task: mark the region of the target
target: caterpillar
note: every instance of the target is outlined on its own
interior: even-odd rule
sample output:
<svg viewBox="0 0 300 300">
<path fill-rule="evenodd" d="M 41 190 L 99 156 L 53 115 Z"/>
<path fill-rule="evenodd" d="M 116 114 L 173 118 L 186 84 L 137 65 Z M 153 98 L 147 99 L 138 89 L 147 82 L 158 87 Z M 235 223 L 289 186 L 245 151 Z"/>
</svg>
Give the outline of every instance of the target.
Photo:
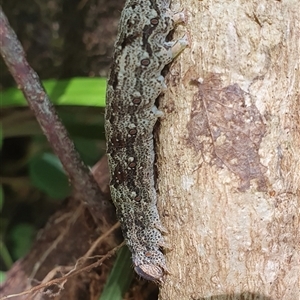
<svg viewBox="0 0 300 300">
<path fill-rule="evenodd" d="M 133 265 L 136 273 L 145 279 L 157 282 L 162 282 L 164 275 L 169 273 L 166 265 L 165 258 L 161 250 L 164 245 L 163 233 L 164 229 L 161 223 L 156 204 L 157 200 L 154 173 L 154 152 L 153 129 L 158 117 L 164 115 L 155 105 L 155 101 L 161 93 L 165 87 L 164 78 L 161 74 L 163 68 L 173 60 L 188 44 L 185 36 L 175 42 L 167 42 L 166 38 L 175 25 L 183 20 L 183 13 L 173 14 L 169 8 L 170 0 L 127 0 L 120 19 L 110 75 L 107 86 L 105 120 L 105 128 L 107 144 L 107 153 L 110 172 L 110 188 L 112 197 L 125 240 L 132 254 Z"/>
</svg>

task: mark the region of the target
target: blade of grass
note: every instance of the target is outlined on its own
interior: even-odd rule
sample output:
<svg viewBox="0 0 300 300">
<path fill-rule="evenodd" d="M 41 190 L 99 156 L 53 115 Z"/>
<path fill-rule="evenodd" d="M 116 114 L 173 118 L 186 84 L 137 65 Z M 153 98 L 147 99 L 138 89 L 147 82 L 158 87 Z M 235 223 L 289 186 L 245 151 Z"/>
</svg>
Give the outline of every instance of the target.
<svg viewBox="0 0 300 300">
<path fill-rule="evenodd" d="M 13 261 L 8 250 L 6 246 L 1 239 L 0 242 L 0 255 L 1 259 L 5 265 L 5 267 L 8 271 L 10 269 L 13 263 Z"/>
<path fill-rule="evenodd" d="M 46 80 L 42 82 L 53 104 L 58 105 L 88 106 L 105 107 L 106 79 L 104 78 L 71 78 L 73 79 L 61 80 Z M 10 88 L 2 92 L 0 104 L 1 108 L 12 106 L 28 106 L 22 92 L 16 88 Z"/>
<path fill-rule="evenodd" d="M 110 274 L 101 296 L 99 300 L 122 300 L 125 293 L 128 289 L 133 278 L 134 274 L 132 267 L 131 254 L 129 250 L 126 246 L 123 246 L 118 253 L 114 266 Z"/>
</svg>

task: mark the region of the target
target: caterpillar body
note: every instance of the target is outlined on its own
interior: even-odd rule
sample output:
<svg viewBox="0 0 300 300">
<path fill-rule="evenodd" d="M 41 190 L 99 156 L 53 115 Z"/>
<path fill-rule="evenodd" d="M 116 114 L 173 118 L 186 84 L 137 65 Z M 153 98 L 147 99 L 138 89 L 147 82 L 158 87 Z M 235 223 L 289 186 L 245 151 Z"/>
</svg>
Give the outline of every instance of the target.
<svg viewBox="0 0 300 300">
<path fill-rule="evenodd" d="M 183 14 L 173 14 L 169 8 L 170 0 L 127 0 L 121 15 L 111 71 L 108 82 L 106 99 L 105 126 L 107 145 L 107 153 L 111 178 L 110 185 L 111 194 L 126 242 L 132 254 L 133 264 L 136 272 L 145 279 L 161 282 L 164 276 L 168 272 L 164 256 L 161 251 L 164 241 L 162 234 L 163 230 L 156 204 L 157 200 L 154 177 L 154 159 L 153 128 L 157 120 L 162 114 L 155 105 L 155 101 L 164 88 L 164 79 L 161 74 L 162 69 L 174 59 L 187 45 L 187 41 L 185 37 L 175 42 L 166 42 L 167 35 L 174 27 L 175 23 L 182 21 Z"/>
</svg>

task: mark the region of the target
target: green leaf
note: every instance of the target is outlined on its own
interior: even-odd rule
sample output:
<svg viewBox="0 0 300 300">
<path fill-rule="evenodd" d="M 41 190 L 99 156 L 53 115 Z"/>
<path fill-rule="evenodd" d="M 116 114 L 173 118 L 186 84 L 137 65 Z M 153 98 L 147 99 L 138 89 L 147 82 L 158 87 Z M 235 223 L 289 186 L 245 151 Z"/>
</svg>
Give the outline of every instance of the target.
<svg viewBox="0 0 300 300">
<path fill-rule="evenodd" d="M 0 212 L 1 212 L 3 207 L 4 201 L 4 195 L 2 185 L 1 183 L 0 188 Z"/>
<path fill-rule="evenodd" d="M 58 158 L 54 154 L 50 153 L 43 153 L 34 157 L 29 163 L 29 175 L 32 182 L 34 186 L 47 193 L 51 197 L 57 199 L 62 199 L 70 194 L 71 188 L 69 184 L 68 179 L 64 172 L 63 168 Z"/>
<path fill-rule="evenodd" d="M 107 281 L 101 296 L 99 300 L 122 300 L 125 293 L 127 291 L 134 276 L 134 272 L 132 268 L 131 254 L 126 245 L 119 250 L 116 261 Z"/>
<path fill-rule="evenodd" d="M 10 234 L 10 238 L 14 246 L 12 250 L 13 255 L 15 259 L 18 259 L 24 256 L 29 250 L 32 244 L 35 232 L 35 228 L 31 225 L 26 223 L 19 223 L 19 224 L 15 226 L 12 230 Z"/>
<path fill-rule="evenodd" d="M 3 141 L 3 134 L 2 127 L 2 123 L 0 123 L 0 151 L 2 149 Z"/>
<path fill-rule="evenodd" d="M 1 239 L 0 242 L 0 254 L 1 260 L 4 264 L 7 270 L 9 270 L 11 267 L 13 263 L 13 261 L 8 250 L 6 246 Z M 1 279 L 0 282 L 1 284 Z"/>
<path fill-rule="evenodd" d="M 0 271 L 0 284 L 4 283 L 5 279 L 6 279 L 6 272 Z"/>
<path fill-rule="evenodd" d="M 61 80 L 47 80 L 43 81 L 43 85 L 52 102 L 56 105 L 90 106 L 101 107 L 105 107 L 106 79 L 104 78 L 71 78 L 73 79 Z M 10 88 L 2 92 L 0 107 L 15 106 L 26 106 L 27 103 L 22 92 L 16 88 Z"/>
</svg>

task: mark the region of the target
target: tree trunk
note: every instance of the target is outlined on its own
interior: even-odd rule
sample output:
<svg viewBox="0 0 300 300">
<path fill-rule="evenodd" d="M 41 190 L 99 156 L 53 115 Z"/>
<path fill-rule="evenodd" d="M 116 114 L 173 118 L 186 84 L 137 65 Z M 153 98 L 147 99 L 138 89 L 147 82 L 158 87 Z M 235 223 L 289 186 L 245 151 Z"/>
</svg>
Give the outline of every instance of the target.
<svg viewBox="0 0 300 300">
<path fill-rule="evenodd" d="M 187 22 L 185 26 L 179 26 L 174 33 L 177 38 L 188 32 L 191 46 L 183 52 L 173 64 L 167 77 L 168 91 L 160 100 L 160 109 L 165 113 L 158 129 L 157 148 L 158 183 L 160 212 L 168 232 L 166 239 L 171 248 L 166 254 L 170 273 L 161 289 L 160 299 L 253 299 L 296 300 L 300 298 L 299 285 L 300 280 L 299 259 L 299 199 L 300 141 L 299 124 L 300 120 L 299 83 L 299 6 L 297 1 L 230 1 L 186 0 L 180 2 L 180 7 L 186 10 Z M 175 8 L 178 1 L 172 1 Z"/>
</svg>

